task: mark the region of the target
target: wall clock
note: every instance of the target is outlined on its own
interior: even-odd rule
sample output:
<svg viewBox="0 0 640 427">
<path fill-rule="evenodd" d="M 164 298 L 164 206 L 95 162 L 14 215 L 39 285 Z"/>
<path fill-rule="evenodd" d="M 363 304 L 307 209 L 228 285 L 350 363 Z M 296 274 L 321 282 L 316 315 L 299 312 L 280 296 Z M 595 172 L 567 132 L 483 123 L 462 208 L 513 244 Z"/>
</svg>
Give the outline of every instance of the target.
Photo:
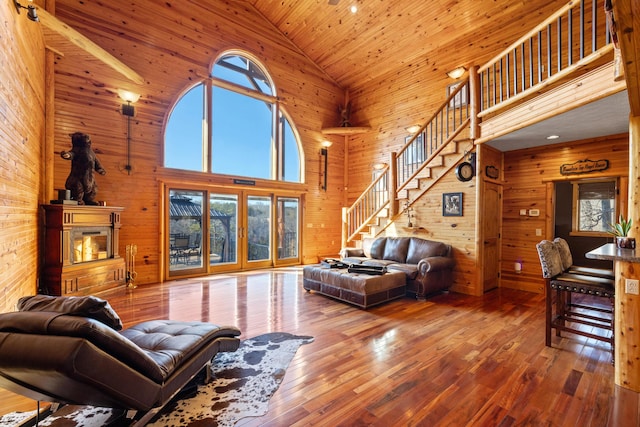
<svg viewBox="0 0 640 427">
<path fill-rule="evenodd" d="M 456 167 L 455 172 L 456 176 L 459 181 L 465 182 L 469 181 L 473 178 L 474 174 L 474 166 L 470 163 L 465 161 L 461 163 Z"/>
</svg>

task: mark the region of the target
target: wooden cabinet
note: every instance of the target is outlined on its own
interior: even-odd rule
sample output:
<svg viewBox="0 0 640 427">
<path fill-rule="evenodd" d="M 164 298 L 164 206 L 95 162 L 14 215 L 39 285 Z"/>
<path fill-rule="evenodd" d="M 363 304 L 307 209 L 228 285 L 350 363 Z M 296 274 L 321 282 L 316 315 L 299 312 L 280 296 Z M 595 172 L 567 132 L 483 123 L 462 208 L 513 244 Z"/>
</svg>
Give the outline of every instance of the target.
<svg viewBox="0 0 640 427">
<path fill-rule="evenodd" d="M 126 271 L 125 260 L 118 254 L 119 234 L 121 225 L 120 216 L 124 208 L 118 207 L 90 206 L 56 204 L 43 206 L 45 213 L 45 235 L 43 284 L 41 292 L 51 295 L 85 295 L 92 294 L 125 284 Z"/>
</svg>

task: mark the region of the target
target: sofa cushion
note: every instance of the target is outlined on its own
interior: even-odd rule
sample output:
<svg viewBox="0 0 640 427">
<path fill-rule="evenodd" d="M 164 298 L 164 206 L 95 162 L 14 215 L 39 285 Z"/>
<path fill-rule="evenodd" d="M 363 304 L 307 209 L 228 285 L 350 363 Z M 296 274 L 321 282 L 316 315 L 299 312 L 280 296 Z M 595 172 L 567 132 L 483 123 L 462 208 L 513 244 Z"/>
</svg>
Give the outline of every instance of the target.
<svg viewBox="0 0 640 427">
<path fill-rule="evenodd" d="M 378 266 L 380 267 L 392 265 L 397 263 L 398 262 L 392 260 L 376 259 L 369 259 L 362 261 L 361 265 L 374 266 Z"/>
<path fill-rule="evenodd" d="M 18 311 L 40 311 L 51 312 L 76 316 L 92 318 L 116 330 L 121 330 L 123 325 L 118 315 L 112 308 L 107 301 L 97 297 L 91 296 L 71 297 L 60 297 L 44 295 L 38 295 L 34 296 L 28 296 L 20 298 L 17 304 Z"/>
<path fill-rule="evenodd" d="M 384 259 L 385 247 L 387 242 L 387 238 L 376 238 L 371 244 L 369 251 L 370 254 L 369 257 L 375 259 Z M 365 256 L 367 252 L 365 249 Z"/>
<path fill-rule="evenodd" d="M 417 238 L 410 238 L 407 255 L 406 263 L 411 264 L 418 264 L 421 259 L 436 256 L 447 256 L 450 248 L 445 243 Z"/>
<path fill-rule="evenodd" d="M 394 263 L 388 266 L 389 270 L 401 271 L 406 274 L 407 279 L 412 280 L 416 278 L 418 274 L 418 268 L 417 264 L 408 264 Z"/>
<path fill-rule="evenodd" d="M 406 262 L 409 243 L 409 239 L 401 237 L 387 237 L 383 255 L 380 259 L 390 260 L 402 263 Z"/>
</svg>

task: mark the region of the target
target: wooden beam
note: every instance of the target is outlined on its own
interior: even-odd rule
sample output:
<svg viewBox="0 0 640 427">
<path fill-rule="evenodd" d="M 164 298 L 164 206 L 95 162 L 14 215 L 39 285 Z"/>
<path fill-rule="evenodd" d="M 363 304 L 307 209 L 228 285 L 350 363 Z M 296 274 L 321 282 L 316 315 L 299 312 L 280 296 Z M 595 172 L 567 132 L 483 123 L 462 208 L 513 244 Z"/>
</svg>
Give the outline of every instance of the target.
<svg viewBox="0 0 640 427">
<path fill-rule="evenodd" d="M 640 4 L 635 0 L 613 0 L 614 19 L 616 23 L 618 40 L 623 60 L 624 72 L 627 85 L 632 116 L 640 116 L 640 42 Z"/>
<path fill-rule="evenodd" d="M 43 25 L 66 38 L 72 43 L 77 46 L 136 84 L 144 84 L 145 80 L 140 75 L 92 41 L 57 18 L 41 8 L 38 8 L 38 15 Z"/>
</svg>

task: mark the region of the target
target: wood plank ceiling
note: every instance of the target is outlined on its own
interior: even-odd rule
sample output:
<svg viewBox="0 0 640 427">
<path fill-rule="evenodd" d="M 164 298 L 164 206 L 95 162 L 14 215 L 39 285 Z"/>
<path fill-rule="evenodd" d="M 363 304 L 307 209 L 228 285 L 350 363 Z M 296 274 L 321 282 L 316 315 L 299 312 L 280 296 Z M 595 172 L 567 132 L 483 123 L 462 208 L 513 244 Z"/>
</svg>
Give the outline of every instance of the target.
<svg viewBox="0 0 640 427">
<path fill-rule="evenodd" d="M 340 0 L 337 5 L 331 5 L 329 0 L 246 0 L 247 6 L 255 8 L 335 82 L 345 90 L 364 86 L 372 81 L 404 68 L 426 63 L 434 70 L 443 73 L 460 65 L 468 66 L 486 61 L 524 33 L 535 23 L 539 22 L 567 2 L 563 0 L 429 0 Z M 94 31 L 131 38 L 126 29 L 137 19 L 150 19 L 145 12 L 153 8 L 154 0 L 112 0 L 108 8 L 116 15 L 119 11 L 124 15 L 118 20 L 115 15 L 96 17 L 97 22 L 89 22 L 84 14 L 88 8 L 86 4 L 69 0 L 56 0 L 56 10 L 62 12 L 60 18 L 73 17 L 74 25 L 82 22 L 82 26 L 74 28 L 89 38 L 94 37 Z M 188 13 L 199 14 L 204 11 L 223 12 L 225 2 L 218 0 L 203 0 L 189 4 L 172 4 L 178 20 L 188 22 Z M 60 54 L 77 56 L 79 49 L 50 31 L 45 31 L 47 45 Z M 355 4 L 359 10 L 354 14 L 348 9 Z M 190 35 L 184 34 L 185 39 L 191 39 Z M 116 56 L 124 54 L 113 52 Z"/>
<path fill-rule="evenodd" d="M 337 5 L 331 5 L 328 0 L 248 0 L 261 13 L 334 80 L 343 88 L 361 87 L 372 80 L 425 61 L 436 71 L 446 72 L 460 65 L 467 66 L 488 60 L 554 11 L 560 8 L 567 1 L 458 0 L 340 0 Z M 354 14 L 348 9 L 355 4 L 359 10 Z"/>
</svg>

